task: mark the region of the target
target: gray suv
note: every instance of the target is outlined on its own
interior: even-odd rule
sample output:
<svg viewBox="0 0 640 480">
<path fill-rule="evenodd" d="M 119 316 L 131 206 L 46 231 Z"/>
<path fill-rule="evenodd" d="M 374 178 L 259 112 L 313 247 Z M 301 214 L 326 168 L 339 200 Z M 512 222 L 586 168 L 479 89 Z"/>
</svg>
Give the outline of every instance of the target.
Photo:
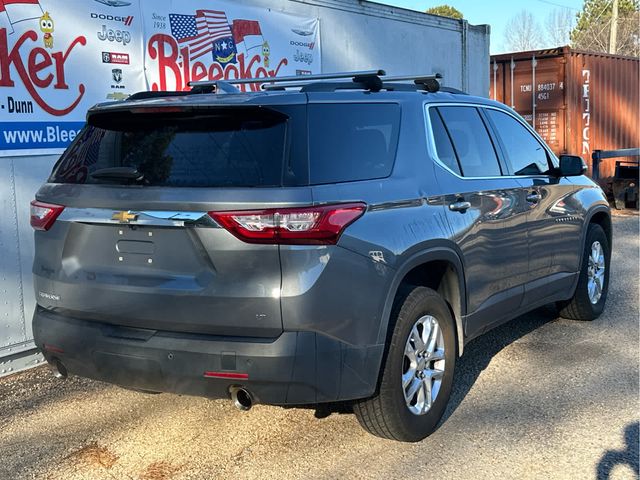
<svg viewBox="0 0 640 480">
<path fill-rule="evenodd" d="M 556 303 L 563 317 L 591 321 L 602 313 L 607 295 L 612 230 L 608 203 L 600 188 L 587 177 L 580 157 L 555 155 L 521 117 L 500 103 L 439 86 L 436 77 L 386 77 L 381 70 L 305 78 L 278 79 L 259 92 L 246 93 L 225 82 L 198 82 L 187 92 L 141 92 L 122 102 L 97 105 L 88 112 L 86 126 L 62 156 L 32 203 L 31 222 L 35 230 L 35 290 L 38 304 L 33 319 L 35 342 L 60 376 L 71 373 L 145 391 L 168 392 L 231 399 L 243 410 L 256 403 L 354 412 L 362 426 L 374 435 L 404 441 L 419 441 L 435 430 L 450 397 L 456 360 L 468 342 L 488 330 L 542 305 Z M 237 82 L 242 90 L 257 79 Z"/>
</svg>

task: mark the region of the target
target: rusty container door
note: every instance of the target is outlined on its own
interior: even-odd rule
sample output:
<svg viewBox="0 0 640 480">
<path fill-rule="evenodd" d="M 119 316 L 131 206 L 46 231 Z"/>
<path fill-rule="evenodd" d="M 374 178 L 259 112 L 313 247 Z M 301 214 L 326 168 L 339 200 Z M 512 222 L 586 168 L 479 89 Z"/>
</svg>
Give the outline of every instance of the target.
<svg viewBox="0 0 640 480">
<path fill-rule="evenodd" d="M 491 57 L 490 76 L 490 97 L 511 106 L 531 124 L 557 155 L 565 153 L 581 155 L 589 166 L 589 174 L 592 173 L 592 150 L 610 150 L 640 147 L 640 59 L 572 50 L 568 46 L 549 50 L 498 55 Z M 605 159 L 600 165 L 600 179 L 604 183 L 614 174 L 616 161 L 621 159 Z"/>
<path fill-rule="evenodd" d="M 491 80 L 490 97 L 511 106 L 534 128 L 557 155 L 566 152 L 566 136 L 565 131 L 567 106 L 565 100 L 566 87 L 564 79 L 565 75 L 565 59 L 560 49 L 549 52 L 529 52 L 497 56 L 490 70 L 496 74 Z"/>
</svg>

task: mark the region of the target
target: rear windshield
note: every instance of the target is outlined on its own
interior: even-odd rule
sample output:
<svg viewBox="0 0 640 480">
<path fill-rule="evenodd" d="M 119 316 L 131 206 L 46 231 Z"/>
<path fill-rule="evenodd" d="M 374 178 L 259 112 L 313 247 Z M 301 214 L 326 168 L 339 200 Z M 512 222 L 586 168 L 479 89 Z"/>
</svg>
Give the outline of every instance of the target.
<svg viewBox="0 0 640 480">
<path fill-rule="evenodd" d="M 65 153 L 53 172 L 50 181 L 54 183 L 105 183 L 104 179 L 93 178 L 91 174 L 104 168 L 135 167 L 143 176 L 142 184 L 153 186 L 200 187 L 235 186 L 241 187 L 264 186 L 278 186 L 282 184 L 287 116 L 268 110 L 234 108 L 215 114 L 177 114 L 121 112 L 117 115 L 98 116 L 80 133 L 79 137 Z M 111 177 L 107 183 L 115 183 Z"/>
<path fill-rule="evenodd" d="M 55 183 L 95 184 L 100 183 L 179 187 L 263 187 L 312 185 L 383 178 L 389 176 L 393 167 L 398 141 L 400 118 L 400 105 L 393 103 L 333 103 L 268 107 L 234 107 L 185 112 L 129 111 L 95 114 L 55 166 L 49 181 Z M 134 169 L 142 175 L 142 179 L 104 177 L 99 171 L 116 167 Z"/>
<path fill-rule="evenodd" d="M 374 179 L 387 177 L 391 173 L 397 148 L 400 119 L 400 108 L 398 104 L 374 103 L 376 104 L 313 104 L 309 106 L 309 129 L 310 177 L 311 184 L 319 184 Z"/>
</svg>

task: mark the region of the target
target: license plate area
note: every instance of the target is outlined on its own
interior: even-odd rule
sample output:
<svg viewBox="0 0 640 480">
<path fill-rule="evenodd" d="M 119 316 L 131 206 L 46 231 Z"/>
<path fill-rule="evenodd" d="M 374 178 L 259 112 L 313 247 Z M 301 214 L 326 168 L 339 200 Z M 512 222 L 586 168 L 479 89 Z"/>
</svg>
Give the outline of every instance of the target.
<svg viewBox="0 0 640 480">
<path fill-rule="evenodd" d="M 167 277 L 194 277 L 213 270 L 211 263 L 194 229 L 185 227 L 126 225 L 113 225 L 82 223 L 72 223 L 65 244 L 62 262 L 64 272 L 72 278 L 84 271 L 96 279 L 102 274 L 142 276 L 149 275 Z"/>
<path fill-rule="evenodd" d="M 115 241 L 115 253 L 117 262 L 138 265 L 153 265 L 154 257 L 157 249 L 156 240 L 159 239 L 162 244 L 162 235 L 159 235 L 159 230 L 165 230 L 165 235 L 169 229 L 163 229 L 134 226 L 118 226 Z"/>
</svg>

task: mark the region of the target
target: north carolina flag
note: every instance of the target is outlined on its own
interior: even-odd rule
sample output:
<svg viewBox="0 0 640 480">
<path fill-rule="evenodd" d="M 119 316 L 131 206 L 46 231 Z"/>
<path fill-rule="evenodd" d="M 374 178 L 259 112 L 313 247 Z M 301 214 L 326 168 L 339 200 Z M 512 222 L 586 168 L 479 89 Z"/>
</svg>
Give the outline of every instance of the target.
<svg viewBox="0 0 640 480">
<path fill-rule="evenodd" d="M 262 47 L 264 41 L 259 22 L 251 20 L 243 20 L 239 19 L 237 20 L 233 20 L 232 25 L 233 38 L 234 38 L 237 47 L 243 46 L 247 52 L 254 48 Z"/>
<path fill-rule="evenodd" d="M 13 24 L 26 20 L 39 18 L 44 14 L 38 0 L 0 0 L 0 4 L 2 4 L 0 11 L 4 10 L 10 23 Z"/>
</svg>

